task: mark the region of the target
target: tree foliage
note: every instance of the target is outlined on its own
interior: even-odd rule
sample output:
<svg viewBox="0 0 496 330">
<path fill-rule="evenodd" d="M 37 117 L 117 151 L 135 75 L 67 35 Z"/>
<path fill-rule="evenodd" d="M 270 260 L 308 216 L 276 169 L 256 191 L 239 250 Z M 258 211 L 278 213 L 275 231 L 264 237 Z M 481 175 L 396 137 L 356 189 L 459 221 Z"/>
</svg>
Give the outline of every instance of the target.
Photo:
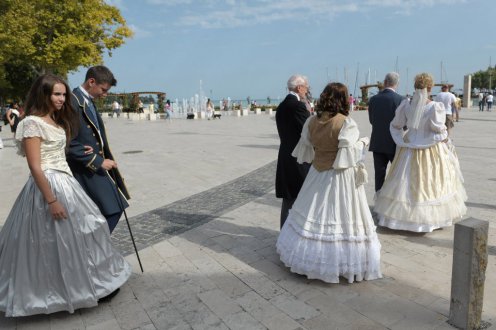
<svg viewBox="0 0 496 330">
<path fill-rule="evenodd" d="M 489 67 L 487 70 L 483 71 L 481 70 L 472 74 L 472 79 L 471 84 L 473 88 L 482 89 L 487 89 L 491 87 L 493 90 L 496 86 L 496 66 L 494 67 Z"/>
<path fill-rule="evenodd" d="M 64 76 L 82 66 L 89 66 L 102 63 L 104 53 L 112 54 L 112 50 L 117 48 L 123 44 L 125 39 L 132 36 L 132 31 L 126 26 L 126 22 L 116 7 L 106 4 L 104 0 L 0 0 L 0 86 L 11 84 L 10 91 L 17 87 L 12 85 L 15 81 L 5 66 L 18 67 L 19 71 L 14 70 L 15 75 L 26 69 L 30 74 L 30 80 L 37 75 L 50 72 Z"/>
</svg>

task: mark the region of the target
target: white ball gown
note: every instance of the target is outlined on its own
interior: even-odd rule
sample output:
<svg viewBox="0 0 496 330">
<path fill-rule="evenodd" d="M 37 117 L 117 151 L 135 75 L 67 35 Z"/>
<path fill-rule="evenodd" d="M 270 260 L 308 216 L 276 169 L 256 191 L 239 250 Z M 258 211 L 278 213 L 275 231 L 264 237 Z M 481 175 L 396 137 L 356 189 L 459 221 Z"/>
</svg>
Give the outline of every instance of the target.
<svg viewBox="0 0 496 330">
<path fill-rule="evenodd" d="M 405 230 L 415 232 L 431 232 L 436 229 L 449 226 L 462 219 L 467 210 L 464 202 L 467 198 L 463 183 L 463 179 L 454 147 L 448 139 L 447 129 L 445 125 L 446 115 L 444 105 L 439 102 L 430 102 L 423 107 L 423 111 L 417 130 L 411 127 L 409 118 L 413 109 L 407 99 L 400 104 L 390 125 L 390 130 L 397 147 L 395 158 L 389 170 L 383 186 L 377 193 L 374 211 L 378 214 L 379 225 L 399 230 Z"/>
<path fill-rule="evenodd" d="M 356 181 L 356 173 L 360 173 L 360 169 L 364 145 L 369 143 L 365 139 L 359 140 L 359 133 L 356 123 L 350 118 L 346 118 L 338 136 L 338 151 L 331 169 L 319 172 L 314 166 L 311 167 L 298 196 L 279 235 L 276 246 L 282 261 L 292 272 L 305 275 L 310 279 L 318 279 L 331 283 L 339 283 L 340 275 L 350 282 L 382 278 L 380 267 L 380 245 L 367 201 L 363 185 Z M 293 153 L 300 163 L 313 161 L 315 155 L 308 126 L 312 120 L 319 120 L 316 116 L 312 116 L 306 122 L 303 128 L 300 140 Z"/>
<path fill-rule="evenodd" d="M 131 276 L 131 267 L 119 253 L 112 247 L 107 223 L 97 207 L 73 177 L 65 159 L 65 149 L 66 139 L 64 130 L 49 124 L 39 117 L 27 116 L 18 126 L 16 137 L 20 154 L 24 154 L 21 143 L 23 138 L 32 137 L 41 137 L 41 167 L 57 199 L 65 208 L 68 218 L 64 220 L 54 220 L 51 216 L 48 205 L 31 176 L 20 193 L 0 233 L 0 309 L 7 316 L 24 316 L 36 314 L 45 314 L 61 311 L 74 312 L 75 309 L 96 306 L 99 299 L 109 294 L 121 286 Z"/>
</svg>

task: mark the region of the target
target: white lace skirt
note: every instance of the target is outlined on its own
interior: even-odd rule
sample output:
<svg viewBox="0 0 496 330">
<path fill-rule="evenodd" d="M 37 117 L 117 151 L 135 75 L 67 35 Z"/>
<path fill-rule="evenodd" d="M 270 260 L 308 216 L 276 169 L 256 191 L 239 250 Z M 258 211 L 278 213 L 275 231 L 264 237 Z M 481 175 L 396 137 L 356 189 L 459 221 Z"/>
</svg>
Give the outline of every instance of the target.
<svg viewBox="0 0 496 330">
<path fill-rule="evenodd" d="M 0 310 L 5 312 L 5 316 L 23 316 L 37 314 L 45 314 L 61 311 L 73 312 L 79 308 L 96 306 L 98 300 L 120 287 L 131 276 L 131 267 L 119 253 L 112 247 L 107 223 L 96 206 L 73 177 L 65 173 L 51 170 L 46 170 L 45 174 L 53 191 L 66 210 L 68 218 L 64 220 L 53 220 L 47 204 L 31 176 L 19 195 L 0 233 Z"/>
<path fill-rule="evenodd" d="M 395 157 L 382 188 L 377 194 L 374 210 L 379 216 L 379 225 L 399 230 L 406 230 L 416 232 L 430 232 L 438 228 L 450 226 L 461 219 L 467 210 L 464 202 L 467 198 L 457 157 L 453 149 L 445 143 L 439 143 L 427 149 L 420 149 L 400 148 Z"/>
<path fill-rule="evenodd" d="M 339 283 L 339 277 L 343 275 L 349 282 L 378 279 L 382 277 L 380 269 L 380 252 L 381 246 L 377 236 L 363 186 L 355 187 L 354 169 L 350 169 L 319 172 L 312 166 L 297 198 L 280 233 L 277 243 L 277 250 L 286 266 L 290 268 L 292 272 L 305 275 L 310 279 L 318 279 L 331 283 Z"/>
</svg>

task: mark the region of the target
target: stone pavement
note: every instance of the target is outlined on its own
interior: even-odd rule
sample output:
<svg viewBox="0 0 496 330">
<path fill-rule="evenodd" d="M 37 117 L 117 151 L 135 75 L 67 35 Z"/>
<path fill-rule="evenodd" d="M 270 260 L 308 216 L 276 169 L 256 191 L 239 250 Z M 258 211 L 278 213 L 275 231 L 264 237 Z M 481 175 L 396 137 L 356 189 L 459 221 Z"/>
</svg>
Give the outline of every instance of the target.
<svg viewBox="0 0 496 330">
<path fill-rule="evenodd" d="M 145 270 L 142 275 L 131 248 L 125 224 L 122 220 L 113 236 L 114 242 L 133 264 L 134 274 L 114 299 L 95 308 L 79 310 L 73 314 L 61 313 L 14 319 L 6 318 L 0 314 L 0 329 L 444 329 L 453 329 L 446 323 L 449 307 L 453 228 L 439 230 L 426 235 L 378 229 L 382 247 L 382 266 L 384 279 L 352 284 L 329 284 L 290 273 L 279 260 L 274 248 L 278 233 L 280 202 L 274 195 L 275 160 L 277 156 L 278 140 L 273 118 L 267 115 L 251 115 L 247 117 L 224 117 L 220 120 L 185 120 L 146 122 L 108 119 L 106 123 L 113 150 L 133 198 L 128 212 Z M 455 127 L 455 140 L 469 198 L 467 216 L 490 221 L 489 258 L 486 280 L 483 319 L 493 324 L 491 329 L 496 329 L 496 206 L 492 193 L 495 189 L 496 174 L 494 138 L 495 113 L 480 113 L 473 109 L 463 109 L 461 122 Z M 0 152 L 0 227 L 29 173 L 24 160 L 16 156 L 9 133 L 5 129 L 0 133 L 7 147 Z M 357 121 L 363 135 L 371 135 L 366 112 L 356 112 L 351 115 Z M 373 181 L 366 185 L 369 204 L 373 205 Z M 373 177 L 372 155 L 367 160 L 368 175 Z"/>
</svg>

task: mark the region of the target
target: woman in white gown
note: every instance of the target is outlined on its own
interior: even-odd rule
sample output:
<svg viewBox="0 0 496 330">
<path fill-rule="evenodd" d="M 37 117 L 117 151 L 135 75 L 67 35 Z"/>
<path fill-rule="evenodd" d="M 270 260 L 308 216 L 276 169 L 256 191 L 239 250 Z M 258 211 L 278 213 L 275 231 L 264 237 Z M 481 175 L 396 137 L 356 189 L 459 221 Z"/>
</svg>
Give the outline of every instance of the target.
<svg viewBox="0 0 496 330">
<path fill-rule="evenodd" d="M 96 206 L 73 177 L 65 158 L 66 141 L 73 135 L 78 124 L 76 114 L 71 108 L 69 88 L 65 82 L 56 76 L 48 74 L 38 78 L 31 88 L 26 103 L 26 117 L 18 125 L 16 137 L 19 153 L 26 156 L 31 175 L 16 200 L 0 233 L 0 311 L 4 311 L 6 316 L 22 316 L 67 311 L 72 313 L 75 309 L 97 305 L 98 299 L 105 297 L 120 287 L 131 275 L 131 267 L 112 246 L 107 222 Z"/>
<path fill-rule="evenodd" d="M 461 219 L 466 212 L 466 207 L 464 202 L 467 198 L 459 165 L 454 149 L 449 140 L 445 124 L 446 116 L 444 105 L 440 102 L 429 101 L 429 96 L 433 83 L 433 78 L 427 72 L 415 76 L 415 93 L 411 102 L 407 100 L 403 101 L 397 109 L 393 120 L 390 125 L 390 130 L 397 147 L 396 154 L 383 186 L 377 194 L 374 210 L 378 215 L 379 225 L 388 227 L 392 229 L 405 230 L 416 232 L 431 232 L 436 229 L 449 226 Z"/>
<path fill-rule="evenodd" d="M 213 102 L 209 99 L 207 100 L 206 107 L 206 112 L 208 120 L 210 120 L 212 117 L 214 113 L 214 107 Z"/>
<path fill-rule="evenodd" d="M 293 272 L 305 275 L 310 279 L 318 279 L 331 283 L 339 283 L 339 277 L 343 276 L 350 282 L 382 278 L 380 268 L 380 245 L 367 201 L 363 185 L 366 179 L 366 173 L 362 162 L 363 152 L 368 142 L 368 138 L 359 139 L 359 133 L 356 123 L 348 117 L 349 111 L 348 92 L 346 86 L 340 83 L 331 83 L 326 86 L 320 97 L 317 107 L 317 116 L 312 116 L 305 122 L 300 139 L 293 153 L 299 162 L 313 163 L 295 202 L 281 231 L 276 245 L 282 261 Z"/>
</svg>

